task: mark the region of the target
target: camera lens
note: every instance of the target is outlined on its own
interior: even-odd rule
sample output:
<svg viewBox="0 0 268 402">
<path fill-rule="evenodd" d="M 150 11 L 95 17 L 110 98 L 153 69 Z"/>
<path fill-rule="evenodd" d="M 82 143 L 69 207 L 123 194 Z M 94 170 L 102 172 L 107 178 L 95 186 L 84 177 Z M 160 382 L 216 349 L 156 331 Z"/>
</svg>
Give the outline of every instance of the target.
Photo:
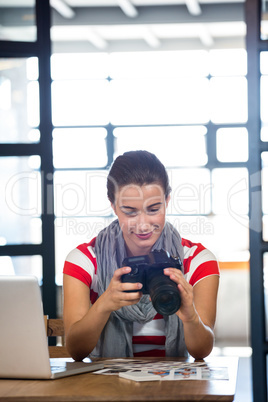
<svg viewBox="0 0 268 402">
<path fill-rule="evenodd" d="M 159 314 L 164 315 L 171 315 L 175 313 L 179 310 L 181 304 L 181 300 L 179 290 L 176 288 L 172 288 L 169 286 L 161 286 L 161 290 L 159 287 L 157 292 L 157 290 L 153 289 L 155 290 L 151 293 L 151 299 L 155 309 Z"/>
<path fill-rule="evenodd" d="M 147 284 L 150 296 L 154 307 L 157 312 L 162 315 L 171 315 L 175 313 L 179 310 L 181 302 L 180 292 L 179 291 L 176 283 L 167 276 L 163 274 L 163 268 L 152 268 L 147 271 Z"/>
</svg>

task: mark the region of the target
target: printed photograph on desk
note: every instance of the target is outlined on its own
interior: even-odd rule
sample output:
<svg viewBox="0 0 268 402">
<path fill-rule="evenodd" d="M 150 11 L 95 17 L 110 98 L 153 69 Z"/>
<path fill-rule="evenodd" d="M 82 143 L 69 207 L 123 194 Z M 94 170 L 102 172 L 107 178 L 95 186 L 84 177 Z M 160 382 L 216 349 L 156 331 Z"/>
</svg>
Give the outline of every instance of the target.
<svg viewBox="0 0 268 402">
<path fill-rule="evenodd" d="M 144 360 L 138 361 L 130 361 L 132 360 L 117 362 L 113 361 L 104 361 L 104 369 L 95 372 L 95 374 L 114 375 L 118 375 L 121 377 L 137 381 L 149 381 L 162 380 L 166 381 L 175 380 L 227 380 L 229 379 L 227 367 L 217 367 L 211 366 L 205 362 L 192 362 L 162 361 L 153 362 Z"/>
<path fill-rule="evenodd" d="M 139 369 L 145 366 L 148 368 L 149 361 L 141 360 L 137 360 L 127 359 L 129 360 L 121 359 L 114 359 L 110 360 L 105 360 L 104 363 L 104 369 L 96 371 L 95 374 L 116 375 L 117 375 L 121 372 L 125 372 L 139 368 Z"/>
<path fill-rule="evenodd" d="M 227 380 L 229 379 L 228 374 L 228 370 L 227 368 L 217 367 L 207 367 L 209 366 L 202 368 L 202 379 L 206 380 Z"/>
</svg>

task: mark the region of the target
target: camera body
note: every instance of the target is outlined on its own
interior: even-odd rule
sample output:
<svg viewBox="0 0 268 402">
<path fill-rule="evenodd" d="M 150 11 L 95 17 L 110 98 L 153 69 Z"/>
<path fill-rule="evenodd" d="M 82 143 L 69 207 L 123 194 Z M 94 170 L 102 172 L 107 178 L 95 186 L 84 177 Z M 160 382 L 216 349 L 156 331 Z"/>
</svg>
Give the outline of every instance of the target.
<svg viewBox="0 0 268 402">
<path fill-rule="evenodd" d="M 179 257 L 171 257 L 167 251 L 162 249 L 160 250 L 155 250 L 146 255 L 130 257 L 124 259 L 122 266 L 131 266 L 131 272 L 127 274 L 122 275 L 121 280 L 122 282 L 135 283 L 139 282 L 143 284 L 142 290 L 143 294 L 150 294 L 153 305 L 156 311 L 162 315 L 170 315 L 179 310 L 181 302 L 180 293 L 178 289 L 177 284 L 164 274 L 163 269 L 165 268 L 172 267 L 182 271 L 182 263 Z M 129 293 L 134 291 L 125 291 Z"/>
</svg>

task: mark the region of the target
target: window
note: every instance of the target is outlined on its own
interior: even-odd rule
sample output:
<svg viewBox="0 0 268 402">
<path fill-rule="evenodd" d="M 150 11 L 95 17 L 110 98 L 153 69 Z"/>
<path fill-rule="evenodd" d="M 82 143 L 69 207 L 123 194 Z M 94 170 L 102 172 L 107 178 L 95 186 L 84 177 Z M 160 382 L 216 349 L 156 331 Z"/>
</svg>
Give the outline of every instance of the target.
<svg viewBox="0 0 268 402">
<path fill-rule="evenodd" d="M 217 130 L 217 144 L 216 142 L 217 150 L 217 159 L 221 162 L 246 162 L 248 159 L 248 133 L 246 127 L 235 127 L 231 128 L 221 128 Z"/>
<path fill-rule="evenodd" d="M 41 223 L 40 219 L 41 211 L 41 187 L 40 160 L 39 156 L 32 156 L 28 157 L 4 157 L 0 158 L 0 164 L 2 188 L 5 188 L 5 198 L 0 199 L 2 229 L 1 232 L 2 243 L 7 244 L 36 244 L 41 243 Z"/>
<path fill-rule="evenodd" d="M 39 97 L 38 90 L 38 63 L 36 57 L 18 59 L 14 58 L 0 60 L 2 67 L 0 71 L 0 143 L 31 143 L 38 142 L 40 138 L 38 127 L 39 123 L 39 105 L 38 101 Z"/>
<path fill-rule="evenodd" d="M 248 176 L 246 165 L 248 158 L 248 135 L 245 125 L 247 118 L 247 75 L 246 54 L 244 49 L 226 50 L 157 52 L 95 54 L 54 54 L 51 59 L 53 82 L 52 86 L 53 116 L 53 144 L 55 175 L 54 191 L 56 217 L 55 224 L 56 242 L 57 282 L 61 284 L 61 273 L 66 254 L 79 243 L 88 241 L 115 218 L 106 196 L 106 179 L 111 159 L 128 150 L 145 149 L 155 153 L 167 167 L 172 187 L 172 197 L 168 210 L 168 218 L 180 231 L 184 237 L 201 242 L 213 251 L 221 261 L 249 261 Z"/>
<path fill-rule="evenodd" d="M 167 167 L 182 166 L 204 166 L 207 162 L 206 135 L 207 129 L 203 126 L 160 126 L 156 127 L 128 127 L 116 128 L 114 131 L 116 151 L 115 156 L 127 151 L 140 148 L 140 147 L 156 154 L 159 158 Z"/>
</svg>

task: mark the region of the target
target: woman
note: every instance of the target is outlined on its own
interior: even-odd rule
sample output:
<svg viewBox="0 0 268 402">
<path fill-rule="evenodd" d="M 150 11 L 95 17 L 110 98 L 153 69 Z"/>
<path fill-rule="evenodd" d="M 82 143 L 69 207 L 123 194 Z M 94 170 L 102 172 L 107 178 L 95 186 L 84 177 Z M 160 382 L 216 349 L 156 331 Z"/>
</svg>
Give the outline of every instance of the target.
<svg viewBox="0 0 268 402">
<path fill-rule="evenodd" d="M 216 303 L 219 279 L 219 269 L 214 255 L 200 244 L 194 244 L 187 240 L 182 239 L 174 227 L 166 221 L 166 209 L 170 199 L 170 188 L 167 172 L 155 155 L 145 151 L 132 151 L 119 156 L 114 162 L 107 179 L 108 197 L 117 219 L 89 243 L 80 245 L 68 255 L 64 267 L 64 319 L 67 349 L 75 360 L 81 360 L 87 356 L 112 357 L 143 356 L 185 356 L 189 353 L 196 359 L 204 358 L 212 351 L 214 340 L 213 330 L 216 316 Z M 172 267 L 164 269 L 164 274 L 177 284 L 181 298 L 181 306 L 175 314 L 162 317 L 154 310 L 149 295 L 143 295 L 141 283 L 122 283 L 121 276 L 131 272 L 131 267 L 121 265 L 125 257 L 147 255 L 150 251 L 164 249 L 174 256 L 179 256 L 183 262 L 184 272 Z"/>
</svg>

